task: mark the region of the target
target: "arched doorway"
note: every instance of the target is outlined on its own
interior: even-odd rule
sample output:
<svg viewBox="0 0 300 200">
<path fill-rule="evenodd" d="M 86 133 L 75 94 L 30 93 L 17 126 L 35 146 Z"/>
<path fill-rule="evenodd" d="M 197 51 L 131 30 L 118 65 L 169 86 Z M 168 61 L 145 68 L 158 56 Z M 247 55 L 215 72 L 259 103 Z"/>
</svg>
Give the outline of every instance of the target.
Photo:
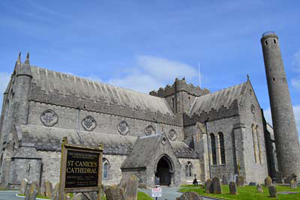
<svg viewBox="0 0 300 200">
<path fill-rule="evenodd" d="M 155 176 L 159 178 L 160 182 L 160 185 L 170 186 L 171 184 L 173 172 L 173 167 L 169 158 L 165 156 L 161 157 L 157 164 L 157 166 Z"/>
</svg>

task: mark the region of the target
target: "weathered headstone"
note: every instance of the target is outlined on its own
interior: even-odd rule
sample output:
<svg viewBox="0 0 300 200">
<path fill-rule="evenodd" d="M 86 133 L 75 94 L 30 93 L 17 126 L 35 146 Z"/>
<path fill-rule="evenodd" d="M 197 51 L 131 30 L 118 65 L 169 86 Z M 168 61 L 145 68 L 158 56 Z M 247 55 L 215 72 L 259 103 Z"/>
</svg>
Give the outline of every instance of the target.
<svg viewBox="0 0 300 200">
<path fill-rule="evenodd" d="M 59 184 L 58 182 L 55 186 L 51 196 L 51 200 L 58 200 L 59 196 Z"/>
<path fill-rule="evenodd" d="M 224 173 L 222 180 L 222 184 L 224 185 L 228 185 L 228 178 Z"/>
<path fill-rule="evenodd" d="M 268 188 L 270 197 L 276 197 L 276 187 L 273 185 L 272 185 L 268 186 Z"/>
<path fill-rule="evenodd" d="M 238 187 L 244 187 L 245 181 L 245 180 L 243 176 L 239 176 L 238 175 L 237 180 L 236 182 Z"/>
<path fill-rule="evenodd" d="M 45 182 L 43 181 L 40 188 L 39 194 L 43 196 L 46 196 L 46 191 Z"/>
<path fill-rule="evenodd" d="M 229 185 L 230 193 L 232 195 L 237 195 L 237 187 L 235 182 L 231 181 Z"/>
<path fill-rule="evenodd" d="M 213 187 L 212 182 L 209 178 L 205 183 L 205 193 L 213 193 Z"/>
<path fill-rule="evenodd" d="M 258 193 L 263 193 L 263 189 L 261 185 L 262 184 L 257 184 L 256 187 Z"/>
<path fill-rule="evenodd" d="M 297 187 L 297 182 L 296 181 L 292 179 L 290 183 L 290 187 L 293 189 L 296 189 Z"/>
<path fill-rule="evenodd" d="M 195 192 L 186 192 L 184 193 L 180 196 L 181 197 L 177 199 L 181 200 L 202 200 L 204 199 Z"/>
<path fill-rule="evenodd" d="M 21 195 L 25 195 L 26 194 L 27 186 L 28 188 L 28 183 L 27 179 L 23 179 L 21 182 L 19 193 Z"/>
<path fill-rule="evenodd" d="M 270 187 L 268 186 L 272 185 L 272 180 L 270 176 L 269 176 L 265 178 L 264 182 L 266 187 Z"/>
<path fill-rule="evenodd" d="M 53 191 L 53 187 L 51 182 L 50 181 L 46 181 L 45 183 L 45 187 L 46 193 L 45 191 L 45 196 L 50 197 L 52 196 Z"/>
<path fill-rule="evenodd" d="M 124 179 L 122 179 L 120 183 L 120 187 L 124 190 L 124 193 L 126 200 L 137 200 L 138 188 L 139 179 L 134 175 L 131 176 L 131 177 Z"/>
<path fill-rule="evenodd" d="M 212 181 L 213 189 L 213 193 L 216 194 L 222 194 L 222 191 L 220 179 L 218 177 L 214 177 Z"/>
<path fill-rule="evenodd" d="M 121 188 L 115 185 L 114 186 L 110 186 L 105 190 L 106 198 L 108 200 L 125 200 L 124 190 Z"/>
<path fill-rule="evenodd" d="M 96 198 L 91 198 L 91 196 L 87 193 L 82 194 L 84 193 L 78 193 L 76 194 L 75 194 L 71 200 L 96 200 Z"/>
<path fill-rule="evenodd" d="M 39 190 L 37 182 L 33 182 L 30 186 L 30 187 L 27 191 L 26 193 L 25 200 L 35 200 Z"/>
<path fill-rule="evenodd" d="M 234 175 L 233 174 L 229 174 L 228 179 L 229 184 L 231 181 L 234 181 Z"/>
<path fill-rule="evenodd" d="M 276 172 L 275 175 L 276 179 L 276 183 L 283 183 L 283 176 L 282 172 Z"/>
</svg>

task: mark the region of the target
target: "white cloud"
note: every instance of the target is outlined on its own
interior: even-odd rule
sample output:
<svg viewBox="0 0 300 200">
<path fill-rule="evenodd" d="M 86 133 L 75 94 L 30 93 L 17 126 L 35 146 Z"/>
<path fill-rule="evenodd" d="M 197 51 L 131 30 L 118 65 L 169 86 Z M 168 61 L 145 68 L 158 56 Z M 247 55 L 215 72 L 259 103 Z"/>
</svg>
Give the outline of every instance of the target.
<svg viewBox="0 0 300 200">
<path fill-rule="evenodd" d="M 297 89 L 300 90 L 300 77 L 296 77 L 298 78 L 293 78 L 291 81 L 292 88 L 293 87 Z"/>
<path fill-rule="evenodd" d="M 3 94 L 5 91 L 10 79 L 10 74 L 5 72 L 0 72 L 0 114 L 2 110 L 2 108 Z"/>
<path fill-rule="evenodd" d="M 109 84 L 115 85 L 126 88 L 141 92 L 146 93 L 150 92 L 152 90 L 156 90 L 160 87 L 164 87 L 166 84 L 170 84 L 174 82 L 175 78 L 181 78 L 185 77 L 191 80 L 199 74 L 196 69 L 189 65 L 182 63 L 178 61 L 172 61 L 167 59 L 149 56 L 138 56 L 136 59 L 136 63 L 133 67 L 126 69 L 125 76 L 108 80 Z"/>
<path fill-rule="evenodd" d="M 296 52 L 293 56 L 293 62 L 292 60 L 294 70 L 298 72 L 300 72 L 300 51 Z"/>
<path fill-rule="evenodd" d="M 186 64 L 176 61 L 171 61 L 163 58 L 159 58 L 150 56 L 140 56 L 137 58 L 137 62 L 138 66 L 142 67 L 145 71 L 154 77 L 158 79 L 163 80 L 167 79 L 168 80 L 173 79 L 177 77 L 185 77 L 189 79 L 193 78 L 197 74 L 197 70 L 196 70 L 192 67 Z"/>
</svg>

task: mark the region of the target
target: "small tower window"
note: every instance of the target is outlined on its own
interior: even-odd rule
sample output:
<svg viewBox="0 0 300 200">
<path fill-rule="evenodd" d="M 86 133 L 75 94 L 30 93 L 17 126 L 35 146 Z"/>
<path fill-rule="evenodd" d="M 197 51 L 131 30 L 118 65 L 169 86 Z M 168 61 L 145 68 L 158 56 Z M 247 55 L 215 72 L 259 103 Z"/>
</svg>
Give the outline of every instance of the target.
<svg viewBox="0 0 300 200">
<path fill-rule="evenodd" d="M 269 42 L 265 41 L 265 44 L 268 45 L 268 43 Z"/>
<path fill-rule="evenodd" d="M 276 45 L 276 40 L 274 38 L 274 42 Z"/>
</svg>

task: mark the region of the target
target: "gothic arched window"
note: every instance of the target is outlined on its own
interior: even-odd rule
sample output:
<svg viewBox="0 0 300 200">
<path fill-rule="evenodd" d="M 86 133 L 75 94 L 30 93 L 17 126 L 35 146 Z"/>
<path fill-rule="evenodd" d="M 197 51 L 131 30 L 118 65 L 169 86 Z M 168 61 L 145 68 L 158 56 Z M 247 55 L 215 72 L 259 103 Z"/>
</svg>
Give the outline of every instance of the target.
<svg viewBox="0 0 300 200">
<path fill-rule="evenodd" d="M 102 174 L 103 179 L 108 179 L 109 177 L 109 171 L 110 165 L 107 159 L 105 158 L 103 158 Z"/>
<path fill-rule="evenodd" d="M 260 141 L 260 137 L 259 128 L 257 124 L 256 129 L 257 143 L 258 148 L 259 162 L 261 165 L 263 162 L 262 157 L 261 146 Z"/>
<path fill-rule="evenodd" d="M 192 163 L 190 162 L 188 162 L 185 167 L 186 171 L 186 177 L 192 177 Z"/>
<path fill-rule="evenodd" d="M 216 144 L 215 137 L 213 133 L 210 134 L 211 146 L 211 151 L 212 163 L 213 165 L 217 165 L 217 161 L 216 150 Z"/>
<path fill-rule="evenodd" d="M 221 164 L 226 164 L 225 151 L 224 136 L 222 132 L 219 132 L 218 134 L 219 136 L 220 150 Z"/>
<path fill-rule="evenodd" d="M 252 127 L 252 131 L 253 145 L 254 153 L 255 163 L 258 163 L 257 148 L 257 135 L 255 126 L 253 123 Z"/>
</svg>

